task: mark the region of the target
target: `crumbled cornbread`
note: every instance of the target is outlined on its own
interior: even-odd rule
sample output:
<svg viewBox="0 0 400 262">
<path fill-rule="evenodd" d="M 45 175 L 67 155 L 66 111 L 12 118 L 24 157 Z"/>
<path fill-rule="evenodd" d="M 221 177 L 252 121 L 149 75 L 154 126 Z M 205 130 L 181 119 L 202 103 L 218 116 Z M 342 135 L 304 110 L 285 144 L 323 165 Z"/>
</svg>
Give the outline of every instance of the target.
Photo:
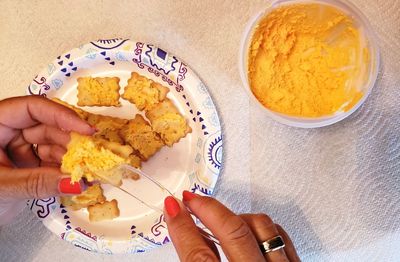
<svg viewBox="0 0 400 262">
<path fill-rule="evenodd" d="M 120 215 L 120 211 L 118 207 L 118 202 L 114 199 L 111 201 L 107 201 L 103 203 L 99 203 L 88 207 L 89 216 L 89 220 L 92 222 L 97 222 L 107 220 L 111 220 L 119 216 Z"/>
<path fill-rule="evenodd" d="M 94 181 L 97 172 L 110 169 L 123 163 L 127 163 L 127 160 L 107 149 L 94 139 L 92 137 L 80 135 L 76 133 L 71 133 L 71 140 L 67 147 L 67 153 L 63 156 L 61 168 L 62 172 L 71 174 L 71 182 L 78 182 L 83 176 L 89 181 Z"/>
<path fill-rule="evenodd" d="M 141 167 L 141 161 L 140 156 L 139 158 L 136 154 L 132 154 L 129 156 L 130 164 L 131 165 L 134 167 L 139 168 Z"/>
<path fill-rule="evenodd" d="M 90 77 L 80 77 L 77 79 L 78 83 L 78 106 L 120 106 L 119 100 L 120 96 L 119 92 L 120 88 L 119 83 L 120 79 L 117 77 L 103 77 L 105 78 L 98 77 L 94 78 Z"/>
<path fill-rule="evenodd" d="M 72 209 L 73 210 L 78 210 L 98 203 L 102 203 L 106 200 L 103 194 L 103 191 L 99 184 L 95 184 L 89 187 L 83 192 L 79 195 L 73 196 L 61 196 L 60 198 L 61 204 Z"/>
<path fill-rule="evenodd" d="M 135 72 L 131 72 L 131 77 L 128 81 L 128 84 L 125 88 L 122 98 L 127 100 L 136 105 L 139 110 L 149 110 L 157 104 L 165 99 L 169 89 L 149 79 L 144 76 L 142 76 Z"/>
<path fill-rule="evenodd" d="M 146 160 L 157 152 L 164 144 L 158 135 L 152 129 L 148 122 L 140 115 L 136 115 L 134 119 L 129 121 L 128 125 L 124 126 L 120 133 L 125 141 L 131 145 L 139 154 L 142 159 Z"/>
<path fill-rule="evenodd" d="M 150 120 L 153 130 L 159 134 L 166 145 L 171 146 L 192 131 L 185 118 L 181 115 L 179 111 L 172 102 L 168 98 L 166 100 L 158 104 L 151 110 L 146 113 L 146 117 Z"/>
</svg>

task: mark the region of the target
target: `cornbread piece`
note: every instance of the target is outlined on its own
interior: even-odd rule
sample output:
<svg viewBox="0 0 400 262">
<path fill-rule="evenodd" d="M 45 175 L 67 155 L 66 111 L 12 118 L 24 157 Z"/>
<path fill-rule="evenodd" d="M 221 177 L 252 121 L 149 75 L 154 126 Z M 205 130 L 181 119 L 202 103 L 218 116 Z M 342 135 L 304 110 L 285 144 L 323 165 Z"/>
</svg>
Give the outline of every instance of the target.
<svg viewBox="0 0 400 262">
<path fill-rule="evenodd" d="M 102 203 L 106 200 L 103 194 L 103 191 L 99 184 L 95 184 L 89 187 L 83 192 L 79 195 L 75 196 L 61 196 L 60 199 L 61 204 L 72 209 L 73 210 L 78 210 L 98 203 Z"/>
<path fill-rule="evenodd" d="M 137 164 L 137 159 L 134 163 L 133 159 L 133 153 L 134 149 L 128 145 L 122 145 L 118 143 L 109 141 L 102 139 L 98 139 L 98 141 L 102 146 L 123 158 L 126 159 L 127 163 L 132 165 L 133 164 Z M 114 185 L 119 186 L 122 184 L 122 178 L 132 178 L 131 176 L 127 176 L 120 170 L 118 168 L 114 169 L 108 170 L 104 172 L 99 170 L 96 175 L 107 182 Z M 137 175 L 135 173 L 136 180 L 138 179 Z M 139 159 L 139 168 L 140 166 L 140 157 Z"/>
<path fill-rule="evenodd" d="M 113 199 L 112 201 L 107 201 L 103 203 L 96 204 L 88 207 L 89 216 L 89 220 L 92 222 L 97 222 L 102 221 L 111 220 L 119 216 L 121 214 L 120 213 L 117 200 Z"/>
<path fill-rule="evenodd" d="M 96 128 L 110 129 L 113 128 L 119 128 L 126 124 L 129 120 L 125 119 L 103 115 L 89 113 L 88 118 L 87 120 L 89 124 L 94 125 L 96 125 Z"/>
<path fill-rule="evenodd" d="M 135 172 L 128 169 L 120 169 L 122 172 L 122 177 L 126 179 L 129 179 L 136 180 L 140 179 L 140 175 Z M 137 156 L 134 154 L 133 154 L 129 156 L 130 163 L 128 164 L 133 167 L 138 168 L 140 169 L 141 165 L 141 159 Z"/>
<path fill-rule="evenodd" d="M 89 113 L 91 114 L 88 114 L 87 122 L 98 130 L 94 135 L 95 138 L 102 138 L 108 140 L 112 142 L 116 142 L 121 144 L 125 143 L 124 142 L 119 134 L 119 130 L 125 125 L 129 122 L 127 121 L 129 120 L 120 118 L 108 116 L 93 114 Z"/>
<path fill-rule="evenodd" d="M 138 180 L 141 176 L 135 172 L 133 172 L 121 166 L 116 167 L 106 171 L 100 171 L 96 172 L 96 176 L 100 178 L 100 180 L 115 186 L 121 186 L 122 184 L 122 180 L 123 178 L 127 178 L 135 180 Z M 128 164 L 132 166 L 137 164 L 137 159 L 139 159 L 139 165 L 137 168 L 141 167 L 140 166 L 140 158 L 134 155 L 130 155 L 128 159 Z"/>
<path fill-rule="evenodd" d="M 131 146 L 126 144 L 124 145 L 117 142 L 115 142 L 103 139 L 98 139 L 99 142 L 106 148 L 110 150 L 114 153 L 124 158 L 129 160 L 129 164 L 137 168 L 141 168 L 141 158 L 136 155 L 137 153 Z"/>
<path fill-rule="evenodd" d="M 132 167 L 139 168 L 140 170 L 141 164 L 141 158 L 134 154 L 131 154 L 128 159 L 129 159 L 129 165 L 134 166 Z M 140 179 L 140 175 L 136 173 L 129 170 L 124 170 L 126 171 L 122 173 L 122 177 L 125 179 L 129 179 L 136 180 Z"/>
<path fill-rule="evenodd" d="M 134 148 L 142 159 L 146 160 L 157 152 L 164 144 L 158 135 L 152 129 L 148 122 L 140 115 L 136 115 L 134 119 L 129 121 L 128 125 L 127 125 L 122 128 L 120 133 L 124 140 Z"/>
<path fill-rule="evenodd" d="M 122 175 L 124 179 L 140 180 L 138 179 L 140 179 L 140 175 L 136 173 L 130 172 L 128 173 L 123 173 Z"/>
<path fill-rule="evenodd" d="M 134 167 L 139 168 L 141 167 L 141 161 L 140 157 L 136 156 L 138 155 L 132 154 L 128 157 L 130 161 L 130 163 L 129 164 Z"/>
<path fill-rule="evenodd" d="M 78 210 L 84 207 L 79 205 L 78 205 L 72 200 L 72 196 L 60 196 L 59 201 L 60 199 L 60 203 L 66 207 L 70 208 L 75 211 L 76 210 Z"/>
<path fill-rule="evenodd" d="M 129 145 L 123 145 L 119 143 L 110 141 L 103 139 L 97 139 L 98 142 L 105 148 L 110 150 L 115 154 L 116 154 L 125 159 L 129 158 L 132 153 L 133 155 L 134 149 Z"/>
<path fill-rule="evenodd" d="M 71 109 L 75 111 L 81 119 L 86 120 L 87 120 L 89 113 L 79 108 L 69 104 L 66 102 L 60 99 L 56 98 L 52 98 L 51 100 Z"/>
<path fill-rule="evenodd" d="M 113 168 L 108 170 L 101 170 L 96 172 L 96 178 L 102 183 L 110 184 L 116 186 L 121 186 L 122 184 L 122 180 L 124 177 L 124 172 L 116 166 L 116 167 Z"/>
<path fill-rule="evenodd" d="M 67 147 L 67 151 L 62 160 L 61 170 L 62 172 L 71 174 L 71 182 L 78 182 L 83 176 L 89 181 L 93 181 L 96 176 L 96 172 L 108 170 L 123 163 L 127 163 L 129 161 L 111 151 L 112 150 L 107 149 L 94 139 L 92 137 L 80 135 L 76 133 L 71 133 L 71 139 Z"/>
<path fill-rule="evenodd" d="M 78 81 L 78 106 L 120 106 L 119 98 L 120 98 L 119 92 L 120 88 L 119 83 L 120 79 L 117 77 L 103 77 L 105 78 L 98 77 L 94 78 L 90 77 L 80 77 L 76 80 Z"/>
<path fill-rule="evenodd" d="M 171 146 L 192 131 L 185 118 L 180 114 L 178 110 L 172 102 L 168 98 L 166 100 L 158 104 L 151 110 L 146 112 L 146 117 L 150 120 L 153 130 L 159 134 L 166 145 Z"/>
<path fill-rule="evenodd" d="M 153 106 L 165 99 L 169 89 L 149 79 L 144 76 L 142 76 L 135 72 L 131 72 L 131 77 L 128 81 L 128 84 L 125 88 L 123 93 L 122 98 L 127 100 L 136 105 L 139 110 L 150 110 Z"/>
</svg>

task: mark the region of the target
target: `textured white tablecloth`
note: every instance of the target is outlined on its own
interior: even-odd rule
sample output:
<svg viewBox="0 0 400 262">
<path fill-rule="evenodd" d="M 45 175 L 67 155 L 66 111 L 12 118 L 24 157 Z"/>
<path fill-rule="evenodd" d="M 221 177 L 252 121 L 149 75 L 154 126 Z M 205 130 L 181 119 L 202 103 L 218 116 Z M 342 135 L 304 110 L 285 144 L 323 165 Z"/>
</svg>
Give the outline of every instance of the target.
<svg viewBox="0 0 400 262">
<path fill-rule="evenodd" d="M 200 76 L 208 86 L 220 113 L 224 135 L 224 169 L 219 181 L 215 197 L 237 212 L 266 212 L 288 230 L 303 261 L 400 261 L 400 98 L 400 0 L 379 1 L 352 0 L 369 18 L 379 38 L 382 60 L 381 72 L 374 90 L 364 106 L 348 119 L 330 127 L 311 130 L 295 129 L 278 124 L 267 118 L 257 106 L 251 104 L 241 86 L 237 66 L 239 44 L 246 21 L 264 5 L 266 1 L 203 1 L 99 1 L 22 1 L 0 0 L 0 99 L 25 94 L 25 89 L 35 75 L 59 54 L 92 40 L 117 37 L 129 38 L 153 43 L 173 53 L 188 63 Z M 0 261 L 177 261 L 172 244 L 140 255 L 110 256 L 90 253 L 73 247 L 48 231 L 29 211 L 25 210 L 11 225 L 0 228 Z"/>
</svg>

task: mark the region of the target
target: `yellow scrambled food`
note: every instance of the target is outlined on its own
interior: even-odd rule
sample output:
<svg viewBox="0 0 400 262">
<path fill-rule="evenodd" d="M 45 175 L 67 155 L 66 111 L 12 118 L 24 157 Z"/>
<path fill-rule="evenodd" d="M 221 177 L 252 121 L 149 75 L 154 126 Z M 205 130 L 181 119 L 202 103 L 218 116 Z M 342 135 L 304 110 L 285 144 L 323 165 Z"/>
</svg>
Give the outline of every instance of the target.
<svg viewBox="0 0 400 262">
<path fill-rule="evenodd" d="M 365 37 L 358 29 L 353 19 L 340 10 L 328 5 L 309 3 L 307 4 L 293 4 L 281 6 L 265 16 L 255 30 L 250 47 L 248 61 L 248 70 L 249 82 L 252 91 L 259 101 L 268 109 L 291 116 L 316 117 L 331 115 L 339 111 L 346 111 L 352 108 L 364 94 L 359 89 L 365 80 L 365 75 L 369 54 L 368 48 L 364 47 Z"/>
<path fill-rule="evenodd" d="M 71 182 L 78 182 L 84 176 L 88 181 L 92 181 L 96 179 L 96 172 L 112 169 L 112 168 L 124 163 L 127 163 L 127 160 L 119 156 L 95 141 L 93 138 L 75 133 L 71 133 L 71 142 L 68 144 L 67 153 L 63 156 L 61 168 L 62 172 L 71 174 Z"/>
</svg>

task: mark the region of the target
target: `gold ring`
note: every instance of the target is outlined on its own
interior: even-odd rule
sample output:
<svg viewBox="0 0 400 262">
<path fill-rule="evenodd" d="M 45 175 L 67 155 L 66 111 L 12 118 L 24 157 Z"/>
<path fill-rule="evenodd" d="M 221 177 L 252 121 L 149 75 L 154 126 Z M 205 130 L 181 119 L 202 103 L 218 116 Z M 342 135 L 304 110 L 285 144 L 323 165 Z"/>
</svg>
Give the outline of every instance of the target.
<svg viewBox="0 0 400 262">
<path fill-rule="evenodd" d="M 279 235 L 275 237 L 260 243 L 259 244 L 260 249 L 263 254 L 264 254 L 281 249 L 285 247 L 285 244 L 281 236 L 280 237 Z"/>
</svg>

